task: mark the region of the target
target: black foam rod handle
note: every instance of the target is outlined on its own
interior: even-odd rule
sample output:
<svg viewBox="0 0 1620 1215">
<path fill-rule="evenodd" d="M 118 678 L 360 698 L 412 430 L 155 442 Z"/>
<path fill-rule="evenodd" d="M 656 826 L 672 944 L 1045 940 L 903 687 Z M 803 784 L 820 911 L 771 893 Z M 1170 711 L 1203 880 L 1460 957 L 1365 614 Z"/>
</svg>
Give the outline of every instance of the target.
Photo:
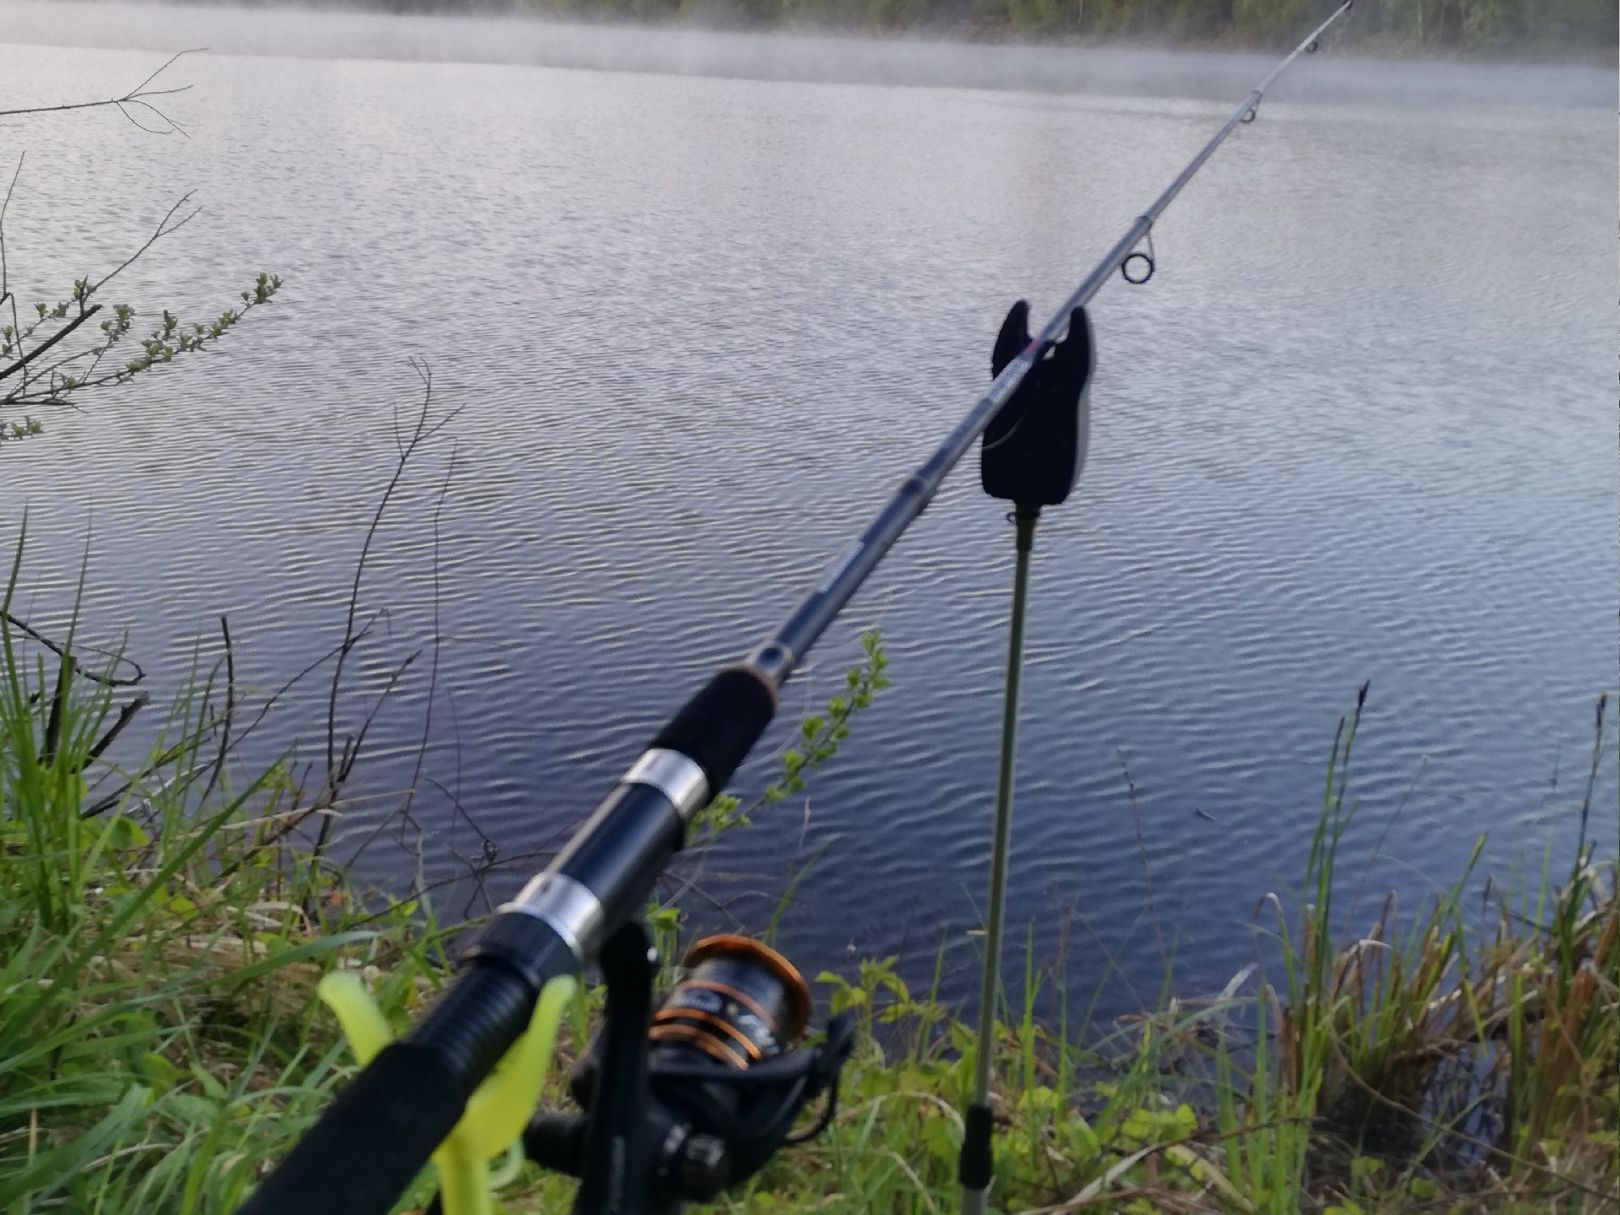
<svg viewBox="0 0 1620 1215">
<path fill-rule="evenodd" d="M 776 696 L 756 671 L 744 665 L 726 668 L 705 685 L 654 738 L 650 746 L 674 750 L 690 758 L 703 769 L 711 796 L 719 794 L 775 715 Z"/>
<path fill-rule="evenodd" d="M 437 1052 L 404 1041 L 389 1045 L 341 1092 L 277 1170 L 258 1187 L 238 1215 L 316 1215 L 327 1212 L 349 1215 L 386 1215 L 460 1117 L 465 1104 L 465 1087 Z"/>
</svg>

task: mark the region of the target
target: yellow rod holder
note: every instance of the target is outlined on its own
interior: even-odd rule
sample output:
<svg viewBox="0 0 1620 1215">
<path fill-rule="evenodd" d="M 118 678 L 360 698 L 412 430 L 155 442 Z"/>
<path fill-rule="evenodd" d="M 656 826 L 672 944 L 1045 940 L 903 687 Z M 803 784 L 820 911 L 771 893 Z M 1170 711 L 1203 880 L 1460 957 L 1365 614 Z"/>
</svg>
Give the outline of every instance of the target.
<svg viewBox="0 0 1620 1215">
<path fill-rule="evenodd" d="M 561 1017 L 576 988 L 576 980 L 570 975 L 549 980 L 538 999 L 527 1030 L 473 1094 L 460 1121 L 433 1155 L 445 1215 L 494 1215 L 490 1162 L 498 1156 L 507 1156 L 496 1176 L 503 1185 L 516 1174 L 516 1163 L 511 1154 L 536 1107 L 553 1051 Z M 360 977 L 350 972 L 334 972 L 322 977 L 316 993 L 334 1011 L 358 1062 L 366 1065 L 395 1035 Z"/>
</svg>

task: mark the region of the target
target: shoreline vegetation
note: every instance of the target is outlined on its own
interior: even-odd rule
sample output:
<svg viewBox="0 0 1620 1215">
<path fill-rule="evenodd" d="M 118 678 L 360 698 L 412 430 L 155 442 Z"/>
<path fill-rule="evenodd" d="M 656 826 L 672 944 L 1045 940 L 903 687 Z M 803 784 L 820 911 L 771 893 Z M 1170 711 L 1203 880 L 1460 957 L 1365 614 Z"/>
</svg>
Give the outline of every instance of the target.
<svg viewBox="0 0 1620 1215">
<path fill-rule="evenodd" d="M 463 5 L 452 0 L 342 0 L 341 9 L 423 15 L 452 15 L 463 11 L 701 30 L 779 32 L 803 36 L 909 37 L 972 45 L 999 44 L 1101 49 L 1113 47 L 1196 52 L 1260 52 L 1294 44 L 1302 32 L 1337 6 L 1300 0 L 750 0 L 517 0 L 510 6 L 497 3 Z M 1620 20 L 1615 8 L 1580 0 L 1554 0 L 1550 5 L 1521 0 L 1356 0 L 1354 20 L 1331 34 L 1336 52 L 1384 58 L 1456 60 L 1467 62 L 1616 62 Z"/>
<path fill-rule="evenodd" d="M 778 31 L 796 34 L 907 35 L 966 43 L 1032 42 L 1037 44 L 1095 47 L 1120 43 L 1151 48 L 1202 51 L 1268 50 L 1288 44 L 1337 6 L 1325 0 L 728 0 L 340 0 L 336 3 L 286 4 L 290 8 L 422 16 L 524 16 L 577 21 L 733 31 Z M 1356 0 L 1353 22 L 1332 34 L 1336 48 L 1380 56 L 1522 61 L 1577 59 L 1614 63 L 1620 18 L 1614 5 L 1596 0 Z M 241 6 L 274 10 L 286 0 Z"/>
<path fill-rule="evenodd" d="M 130 10 L 157 6 L 268 17 L 312 13 L 324 16 L 511 19 L 651 34 L 791 35 L 803 38 L 858 39 L 880 44 L 918 41 L 945 45 L 1203 53 L 1266 52 L 1292 43 L 1335 6 L 1324 0 L 996 0 L 306 0 L 251 0 L 231 5 L 214 0 L 82 0 L 43 17 L 37 13 L 14 29 L 22 41 L 56 41 L 74 27 L 71 9 Z M 1349 21 L 1328 35 L 1337 58 L 1493 65 L 1614 67 L 1620 60 L 1620 14 L 1612 4 L 1579 0 L 1358 0 Z M 167 38 L 154 39 L 147 27 L 114 20 L 110 26 L 100 20 L 67 39 L 89 45 L 166 47 Z M 236 48 L 228 27 L 198 29 L 217 53 L 259 46 L 255 38 Z M 298 53 L 296 45 L 274 37 L 259 53 Z"/>
<path fill-rule="evenodd" d="M 1188 1000 L 1167 973 L 1161 1006 L 1100 1027 L 1064 1004 L 1055 1025 L 1036 1019 L 1035 1000 L 1057 976 L 1032 955 L 1007 985 L 995 1063 L 998 1167 L 995 1209 L 1045 1215 L 1077 1211 L 1322 1213 L 1615 1211 L 1620 1113 L 1620 916 L 1614 859 L 1598 860 L 1593 839 L 1613 839 L 1619 820 L 1592 800 L 1613 745 L 1600 698 L 1575 858 L 1551 859 L 1530 888 L 1487 884 L 1488 925 L 1462 905 L 1477 896 L 1483 836 L 1467 871 L 1425 908 L 1405 913 L 1388 899 L 1372 926 L 1335 923 L 1336 858 L 1356 815 L 1348 778 L 1366 690 L 1335 738 L 1313 841 L 1293 900 L 1268 896 L 1256 921 L 1269 956 L 1216 993 Z M 261 718 L 235 683 L 231 648 L 170 707 L 143 761 L 112 768 L 99 757 L 129 718 L 104 656 L 67 640 L 50 650 L 0 616 L 0 1171 L 0 1211 L 231 1211 L 352 1073 L 352 1063 L 314 989 L 322 973 L 341 968 L 361 975 L 398 1029 L 419 1013 L 446 976 L 458 927 L 436 921 L 430 890 L 403 899 L 357 886 L 323 847 L 326 823 L 342 810 L 342 777 L 298 778 L 289 762 L 243 773 L 237 745 Z M 786 1150 L 749 1186 L 715 1205 L 725 1211 L 937 1212 L 952 1208 L 962 1099 L 974 1065 L 968 1014 L 902 982 L 893 957 L 818 976 L 819 999 L 859 1013 L 859 1042 L 832 1130 L 808 1146 Z M 886 681 L 881 643 L 871 634 L 839 697 L 803 724 L 773 783 L 749 805 L 726 798 L 700 819 L 699 850 L 804 786 Z M 572 1183 L 527 1171 L 501 1196 L 506 1211 L 563 1210 Z M 680 913 L 669 905 L 649 909 L 666 958 L 679 956 Z M 565 1053 L 580 1049 L 598 994 L 589 994 L 564 1026 Z M 546 1104 L 563 1105 L 563 1068 L 553 1068 Z M 424 1178 L 401 1210 L 420 1210 L 430 1195 Z M 337 749 L 346 778 L 355 754 L 346 743 Z"/>
</svg>

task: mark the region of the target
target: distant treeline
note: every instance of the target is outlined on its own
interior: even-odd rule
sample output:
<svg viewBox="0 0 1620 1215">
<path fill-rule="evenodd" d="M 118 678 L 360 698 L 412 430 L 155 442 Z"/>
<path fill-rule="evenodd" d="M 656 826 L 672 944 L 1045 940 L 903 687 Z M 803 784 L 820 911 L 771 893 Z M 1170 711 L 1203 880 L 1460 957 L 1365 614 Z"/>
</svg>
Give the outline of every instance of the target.
<svg viewBox="0 0 1620 1215">
<path fill-rule="evenodd" d="M 648 21 L 681 20 L 759 27 L 784 25 L 882 31 L 930 29 L 993 37 L 1009 35 L 1267 45 L 1292 40 L 1334 8 L 1338 0 L 340 0 L 346 6 L 405 12 L 444 11 L 527 11 L 569 18 Z M 1612 55 L 1620 36 L 1616 0 L 1359 0 L 1343 34 L 1349 41 L 1398 50 L 1544 51 L 1567 47 Z"/>
</svg>

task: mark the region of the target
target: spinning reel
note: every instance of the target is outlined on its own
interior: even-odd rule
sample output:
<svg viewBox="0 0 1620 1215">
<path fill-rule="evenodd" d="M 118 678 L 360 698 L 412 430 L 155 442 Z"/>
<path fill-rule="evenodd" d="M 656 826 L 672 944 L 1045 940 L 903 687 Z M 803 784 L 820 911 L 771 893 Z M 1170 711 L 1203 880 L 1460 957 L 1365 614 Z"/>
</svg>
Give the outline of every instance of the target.
<svg viewBox="0 0 1620 1215">
<path fill-rule="evenodd" d="M 832 1019 L 820 1046 L 795 1050 L 810 1021 L 811 993 L 796 969 L 781 955 L 756 940 L 729 934 L 698 941 L 685 959 L 682 976 L 655 1012 L 651 1007 L 651 986 L 657 960 L 644 927 L 634 922 L 618 930 L 603 948 L 601 963 L 607 990 L 605 1022 L 570 1076 L 570 1093 L 584 1114 L 539 1114 L 523 1133 L 524 1151 L 536 1164 L 581 1178 L 574 1208 L 576 1215 L 665 1215 L 686 1201 L 709 1201 L 759 1170 L 781 1146 L 804 1142 L 824 1130 L 836 1112 L 838 1077 L 852 1047 L 854 1023 L 848 1012 Z M 814 1124 L 795 1135 L 792 1127 L 801 1113 L 825 1093 L 826 1101 Z"/>
</svg>

